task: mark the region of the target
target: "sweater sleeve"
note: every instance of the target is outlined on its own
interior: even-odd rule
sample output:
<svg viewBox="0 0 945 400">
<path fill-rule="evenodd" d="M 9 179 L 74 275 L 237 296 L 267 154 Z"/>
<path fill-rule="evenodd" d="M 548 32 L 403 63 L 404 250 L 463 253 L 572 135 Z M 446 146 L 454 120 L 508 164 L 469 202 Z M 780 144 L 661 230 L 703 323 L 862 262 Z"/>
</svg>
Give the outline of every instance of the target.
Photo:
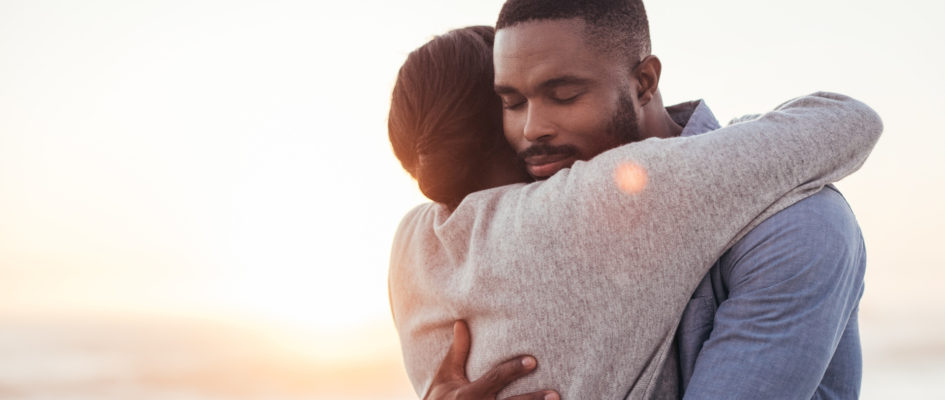
<svg viewBox="0 0 945 400">
<path fill-rule="evenodd" d="M 449 344 L 451 320 L 468 319 L 475 342 L 466 369 L 473 380 L 498 362 L 518 353 L 535 354 L 543 367 L 503 391 L 502 396 L 555 387 L 566 398 L 644 398 L 665 356 L 679 317 L 693 288 L 720 254 L 759 221 L 856 170 L 864 162 L 883 129 L 877 114 L 864 104 L 843 95 L 819 93 L 795 99 L 758 118 L 695 137 L 647 140 L 617 148 L 563 170 L 546 181 L 471 194 L 452 212 L 429 206 L 409 215 L 397 233 L 391 259 L 390 284 L 392 307 L 408 370 L 417 392 L 422 395 Z"/>
<path fill-rule="evenodd" d="M 741 122 L 700 136 L 665 139 L 650 139 L 605 152 L 588 162 L 578 162 L 569 170 L 561 171 L 546 182 L 527 186 L 517 216 L 527 230 L 540 230 L 542 226 L 525 226 L 528 220 L 539 221 L 544 226 L 568 226 L 592 231 L 589 238 L 608 236 L 618 240 L 636 241 L 638 252 L 630 256 L 645 255 L 652 258 L 651 264 L 669 265 L 658 261 L 676 257 L 678 249 L 700 245 L 714 260 L 761 221 L 855 171 L 863 164 L 882 132 L 882 124 L 877 114 L 868 106 L 847 96 L 821 92 L 791 100 L 756 119 Z M 677 295 L 685 297 L 708 269 L 707 265 L 675 272 L 674 276 L 689 290 Z"/>
</svg>

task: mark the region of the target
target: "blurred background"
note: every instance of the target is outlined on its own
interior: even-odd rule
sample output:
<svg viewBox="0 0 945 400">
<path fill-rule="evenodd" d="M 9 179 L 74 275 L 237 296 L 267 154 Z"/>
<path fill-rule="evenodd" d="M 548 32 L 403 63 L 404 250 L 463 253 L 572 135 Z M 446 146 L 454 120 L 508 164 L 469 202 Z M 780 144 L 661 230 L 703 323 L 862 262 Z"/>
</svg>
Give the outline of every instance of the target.
<svg viewBox="0 0 945 400">
<path fill-rule="evenodd" d="M 450 28 L 494 23 L 501 0 L 436 1 L 422 0 L 341 2 L 212 0 L 85 0 L 0 0 L 0 399 L 415 399 L 403 369 L 387 301 L 387 260 L 392 236 L 402 215 L 424 199 L 392 155 L 385 131 L 390 92 L 399 66 L 411 50 Z M 939 119 L 945 106 L 944 3 L 935 1 L 790 1 L 647 1 L 655 53 L 663 60 L 662 92 L 667 104 L 703 97 L 723 122 L 742 114 L 765 111 L 790 98 L 818 90 L 842 91 L 868 103 L 884 117 L 886 133 L 862 171 L 840 183 L 863 228 L 870 259 L 860 314 L 865 364 L 863 399 L 926 398 L 945 395 L 945 301 L 945 258 L 938 249 L 945 220 L 940 198 L 945 182 L 945 140 Z"/>
</svg>

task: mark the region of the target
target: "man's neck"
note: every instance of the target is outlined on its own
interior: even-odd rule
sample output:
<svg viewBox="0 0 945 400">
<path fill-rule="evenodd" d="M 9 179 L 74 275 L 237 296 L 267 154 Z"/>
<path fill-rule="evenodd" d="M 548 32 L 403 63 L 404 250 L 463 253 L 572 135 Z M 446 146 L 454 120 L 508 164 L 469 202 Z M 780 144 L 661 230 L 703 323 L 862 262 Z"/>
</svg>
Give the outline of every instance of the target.
<svg viewBox="0 0 945 400">
<path fill-rule="evenodd" d="M 664 131 L 667 136 L 661 136 L 665 138 L 681 136 L 679 135 L 683 132 L 683 127 L 676 123 L 671 117 L 668 112 L 664 109 L 662 121 L 663 121 L 665 125 Z"/>
<path fill-rule="evenodd" d="M 650 138 L 654 137 L 661 138 L 679 137 L 683 130 L 683 127 L 676 123 L 665 109 L 661 108 L 661 113 L 654 115 L 654 118 L 648 118 L 647 124 L 642 128 L 645 133 L 645 138 Z"/>
<path fill-rule="evenodd" d="M 667 138 L 680 136 L 684 128 L 675 122 L 667 110 L 663 106 L 661 96 L 657 93 L 649 103 L 644 106 L 645 119 L 641 128 L 645 138 L 657 137 L 660 138 Z"/>
</svg>

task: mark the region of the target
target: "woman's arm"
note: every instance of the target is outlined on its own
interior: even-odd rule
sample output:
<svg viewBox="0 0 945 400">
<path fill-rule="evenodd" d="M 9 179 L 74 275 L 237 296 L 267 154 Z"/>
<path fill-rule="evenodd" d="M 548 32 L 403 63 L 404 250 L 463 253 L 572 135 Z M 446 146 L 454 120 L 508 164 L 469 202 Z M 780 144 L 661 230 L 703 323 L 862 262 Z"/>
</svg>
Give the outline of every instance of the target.
<svg viewBox="0 0 945 400">
<path fill-rule="evenodd" d="M 756 222 L 857 169 L 864 162 L 883 128 L 871 108 L 842 95 L 819 93 L 790 101 L 759 118 L 696 137 L 648 140 L 614 149 L 559 173 L 544 182 L 471 194 L 453 213 L 432 206 L 413 211 L 398 231 L 391 260 L 391 289 L 393 309 L 409 372 L 418 391 L 426 388 L 449 343 L 451 322 L 466 318 L 478 343 L 473 349 L 468 365 L 469 377 L 478 377 L 511 354 L 532 353 L 544 364 L 522 385 L 513 384 L 509 393 L 526 393 L 542 388 L 557 388 L 564 398 L 612 397 L 615 392 L 642 397 L 671 342 L 674 327 L 691 291 L 715 259 Z M 646 184 L 639 190 L 623 191 L 615 180 L 615 172 L 627 165 L 646 174 Z"/>
<path fill-rule="evenodd" d="M 571 238 L 587 237 L 613 241 L 615 246 L 627 241 L 638 242 L 634 256 L 639 257 L 643 251 L 664 257 L 677 255 L 677 249 L 698 245 L 710 249 L 715 258 L 765 218 L 853 172 L 863 164 L 882 132 L 882 124 L 877 114 L 867 105 L 846 96 L 829 93 L 817 93 L 789 101 L 756 119 L 735 124 L 704 135 L 682 138 L 652 139 L 623 146 L 604 153 L 587 162 L 578 162 L 569 170 L 563 170 L 548 180 L 524 187 L 514 206 L 503 217 L 515 218 L 523 235 L 570 243 L 556 231 L 556 227 L 567 227 Z M 685 280 L 695 283 L 706 272 L 703 268 L 689 268 Z M 629 166 L 629 178 L 638 180 L 628 192 L 619 179 Z"/>
</svg>

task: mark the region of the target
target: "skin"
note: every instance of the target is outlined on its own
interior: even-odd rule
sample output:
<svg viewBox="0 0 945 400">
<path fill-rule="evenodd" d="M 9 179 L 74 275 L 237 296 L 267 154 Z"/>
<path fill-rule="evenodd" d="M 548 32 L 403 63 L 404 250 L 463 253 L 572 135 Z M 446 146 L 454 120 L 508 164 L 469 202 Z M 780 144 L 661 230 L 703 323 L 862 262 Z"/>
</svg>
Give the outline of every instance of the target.
<svg viewBox="0 0 945 400">
<path fill-rule="evenodd" d="M 496 399 L 499 392 L 510 383 L 534 371 L 537 366 L 537 360 L 530 356 L 519 356 L 506 361 L 495 367 L 478 380 L 471 382 L 466 378 L 465 365 L 468 358 L 471 342 L 468 327 L 464 321 L 457 321 L 454 325 L 454 337 L 450 348 L 434 377 L 432 385 L 424 398 L 426 400 L 442 399 L 451 400 L 471 400 Z M 560 400 L 559 395 L 553 391 L 539 391 L 506 398 L 505 400 Z"/>
<path fill-rule="evenodd" d="M 547 178 L 578 160 L 587 160 L 602 152 L 630 141 L 653 137 L 677 137 L 683 129 L 670 118 L 664 107 L 658 90 L 661 62 L 654 56 L 646 56 L 636 65 L 629 65 L 629 60 L 603 54 L 587 41 L 584 34 L 586 24 L 582 18 L 533 21 L 498 30 L 494 44 L 495 88 L 503 102 L 504 132 L 507 140 L 524 161 L 530 174 L 537 179 Z M 635 133 L 627 137 L 627 132 L 613 132 L 613 122 L 621 112 L 636 114 Z M 626 110 L 621 108 L 621 97 L 627 100 Z M 547 151 L 530 151 L 543 148 Z"/>
<path fill-rule="evenodd" d="M 483 184 L 488 188 L 498 187 L 511 184 L 529 182 L 533 179 L 526 173 L 521 161 L 512 149 L 501 145 L 500 148 L 485 161 L 482 167 Z"/>
</svg>

